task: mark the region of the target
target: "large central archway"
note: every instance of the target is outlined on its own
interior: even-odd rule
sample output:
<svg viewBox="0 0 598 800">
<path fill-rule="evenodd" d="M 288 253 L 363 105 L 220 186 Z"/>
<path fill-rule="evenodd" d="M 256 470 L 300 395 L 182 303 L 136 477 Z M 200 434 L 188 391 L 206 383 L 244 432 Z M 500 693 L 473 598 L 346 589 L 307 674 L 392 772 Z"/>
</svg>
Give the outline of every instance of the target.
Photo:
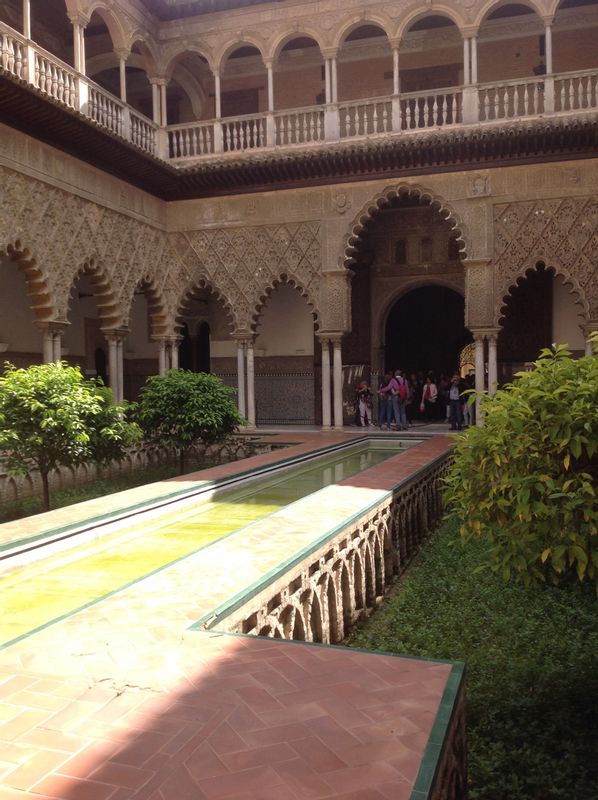
<svg viewBox="0 0 598 800">
<path fill-rule="evenodd" d="M 384 363 L 386 370 L 399 368 L 409 373 L 418 372 L 440 374 L 449 374 L 459 368 L 461 349 L 472 340 L 471 334 L 464 326 L 464 298 L 456 291 L 444 286 L 429 285 L 414 289 L 401 296 L 392 307 L 386 320 Z"/>
</svg>

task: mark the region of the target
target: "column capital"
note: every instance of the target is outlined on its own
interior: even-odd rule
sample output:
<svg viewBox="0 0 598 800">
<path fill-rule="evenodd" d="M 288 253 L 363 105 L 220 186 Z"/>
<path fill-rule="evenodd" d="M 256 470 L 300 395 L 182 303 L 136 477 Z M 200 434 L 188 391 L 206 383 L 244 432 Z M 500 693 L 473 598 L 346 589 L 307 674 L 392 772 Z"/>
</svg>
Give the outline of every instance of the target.
<svg viewBox="0 0 598 800">
<path fill-rule="evenodd" d="M 61 335 L 66 329 L 70 324 L 69 322 L 51 321 L 40 321 L 36 323 L 40 331 L 44 334 L 50 334 Z"/>
<path fill-rule="evenodd" d="M 496 338 L 499 334 L 502 329 L 501 327 L 470 327 L 469 329 L 474 337 L 474 340 L 481 338 Z"/>
<path fill-rule="evenodd" d="M 162 76 L 148 76 L 148 80 L 151 85 L 161 86 L 165 86 L 169 83 L 168 78 Z"/>
<path fill-rule="evenodd" d="M 475 38 L 478 33 L 478 27 L 472 25 L 469 26 L 465 26 L 460 29 L 460 31 L 464 39 L 467 38 Z"/>
<path fill-rule="evenodd" d="M 339 52 L 337 48 L 324 48 L 320 51 L 324 59 L 330 59 L 337 58 Z"/>
<path fill-rule="evenodd" d="M 115 48 L 113 51 L 118 58 L 121 59 L 127 60 L 130 54 L 131 54 L 131 50 L 127 48 Z"/>
<path fill-rule="evenodd" d="M 401 38 L 397 37 L 392 37 L 388 39 L 392 50 L 399 50 L 400 48 L 401 42 Z"/>
<path fill-rule="evenodd" d="M 236 331 L 231 334 L 231 338 L 241 343 L 249 344 L 250 343 L 254 343 L 257 336 L 254 332 L 246 331 Z"/>
<path fill-rule="evenodd" d="M 68 15 L 70 22 L 74 25 L 78 25 L 84 29 L 88 25 L 90 21 L 90 17 L 83 13 L 84 12 L 79 11 Z"/>
<path fill-rule="evenodd" d="M 551 27 L 554 23 L 555 15 L 553 14 L 548 14 L 546 15 L 541 15 L 541 18 L 544 23 L 545 27 Z"/>
<path fill-rule="evenodd" d="M 598 331 L 598 320 L 594 321 L 589 321 L 584 323 L 580 326 L 582 331 L 586 336 L 594 332 Z"/>
<path fill-rule="evenodd" d="M 101 329 L 105 337 L 108 342 L 113 341 L 117 343 L 123 341 L 128 336 L 129 332 L 129 328 L 122 328 L 118 329 Z"/>
</svg>

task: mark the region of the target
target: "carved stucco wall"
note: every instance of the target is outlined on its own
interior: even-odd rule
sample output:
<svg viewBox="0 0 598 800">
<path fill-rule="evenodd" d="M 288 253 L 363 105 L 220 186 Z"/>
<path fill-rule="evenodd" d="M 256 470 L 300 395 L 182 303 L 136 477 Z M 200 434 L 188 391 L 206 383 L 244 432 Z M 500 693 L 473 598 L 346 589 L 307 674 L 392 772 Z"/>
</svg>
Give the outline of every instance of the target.
<svg viewBox="0 0 598 800">
<path fill-rule="evenodd" d="M 495 289 L 494 322 L 498 323 L 503 299 L 521 275 L 541 261 L 564 277 L 579 297 L 587 320 L 598 320 L 598 195 L 544 199 L 535 201 L 498 204 L 494 207 L 494 231 L 495 253 L 494 273 Z"/>
<path fill-rule="evenodd" d="M 317 314 L 319 307 L 320 255 L 320 225 L 313 221 L 178 233 L 167 233 L 147 223 L 5 167 L 0 167 L 0 251 L 11 252 L 26 273 L 39 320 L 67 320 L 70 293 L 78 273 L 85 270 L 94 276 L 100 313 L 105 329 L 126 327 L 135 288 L 141 283 L 148 284 L 160 307 L 155 316 L 161 323 L 154 333 L 172 332 L 186 292 L 197 284 L 210 286 L 230 312 L 236 329 L 249 331 L 265 295 L 276 282 L 286 279 L 298 286 Z"/>
</svg>

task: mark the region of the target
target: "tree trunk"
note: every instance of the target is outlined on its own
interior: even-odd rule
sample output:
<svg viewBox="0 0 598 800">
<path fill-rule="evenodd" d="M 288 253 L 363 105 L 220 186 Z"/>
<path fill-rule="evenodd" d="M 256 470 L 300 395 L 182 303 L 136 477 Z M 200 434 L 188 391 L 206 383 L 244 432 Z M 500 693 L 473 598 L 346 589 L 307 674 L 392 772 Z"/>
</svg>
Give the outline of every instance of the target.
<svg viewBox="0 0 598 800">
<path fill-rule="evenodd" d="M 48 476 L 48 471 L 40 471 L 42 483 L 42 497 L 43 511 L 49 511 L 50 509 L 49 487 Z"/>
</svg>

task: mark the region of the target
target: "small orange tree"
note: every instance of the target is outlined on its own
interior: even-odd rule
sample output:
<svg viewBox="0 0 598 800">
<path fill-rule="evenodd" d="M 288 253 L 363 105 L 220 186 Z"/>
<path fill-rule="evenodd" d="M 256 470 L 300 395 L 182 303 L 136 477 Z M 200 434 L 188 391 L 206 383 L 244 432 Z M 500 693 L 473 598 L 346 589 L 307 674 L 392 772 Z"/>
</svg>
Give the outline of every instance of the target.
<svg viewBox="0 0 598 800">
<path fill-rule="evenodd" d="M 550 579 L 557 581 L 565 574 L 575 572 L 579 581 L 589 580 L 595 583 L 598 593 L 598 334 L 593 339 L 595 355 L 574 360 L 565 345 L 543 350 L 532 372 L 518 374 L 513 382 L 489 397 L 482 397 L 483 426 L 472 428 L 457 437 L 454 462 L 445 486 L 445 499 L 450 509 L 449 515 L 459 518 L 461 541 L 482 537 L 490 544 L 488 565 L 507 579 L 513 574 L 528 583 Z"/>
<path fill-rule="evenodd" d="M 127 447 L 139 438 L 139 428 L 123 419 L 123 408 L 112 405 L 112 392 L 94 380 L 85 379 L 78 367 L 70 367 L 65 361 L 17 369 L 7 362 L 5 373 L 0 376 L 0 446 L 2 457 L 9 474 L 25 474 L 34 466 L 38 468 L 42 480 L 43 508 L 49 511 L 50 505 L 48 476 L 52 470 L 60 466 L 75 466 L 85 462 L 105 463 L 123 458 Z"/>
</svg>

